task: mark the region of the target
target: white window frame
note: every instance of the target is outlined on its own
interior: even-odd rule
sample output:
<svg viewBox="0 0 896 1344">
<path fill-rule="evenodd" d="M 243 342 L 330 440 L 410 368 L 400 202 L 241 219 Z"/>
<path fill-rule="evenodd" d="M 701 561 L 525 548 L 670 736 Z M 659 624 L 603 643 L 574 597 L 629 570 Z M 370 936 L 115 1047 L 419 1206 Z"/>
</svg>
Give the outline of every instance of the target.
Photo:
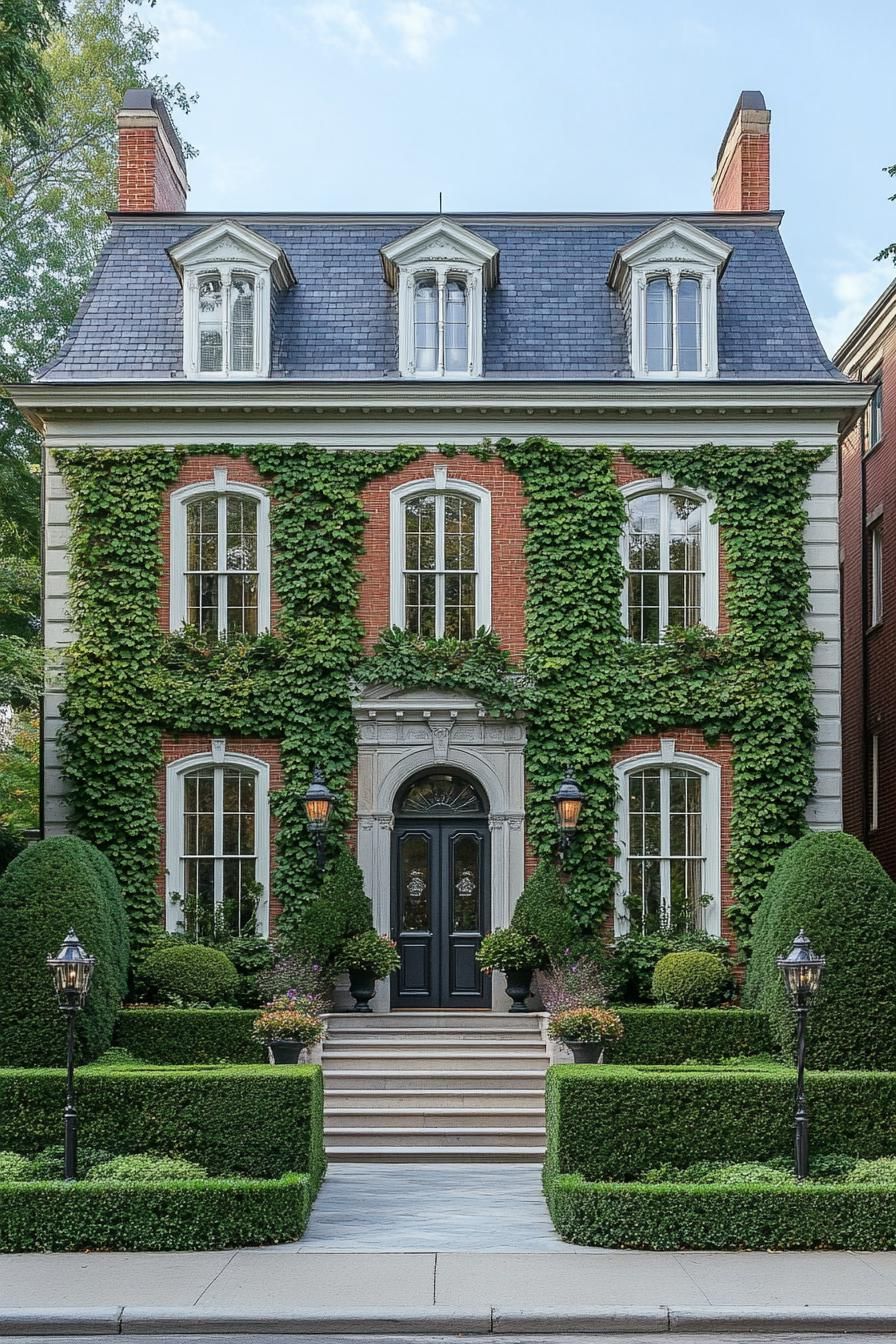
<svg viewBox="0 0 896 1344">
<path fill-rule="evenodd" d="M 639 770 L 653 766 L 691 770 L 702 776 L 701 804 L 702 849 L 704 856 L 704 872 L 703 893 L 713 898 L 702 910 L 702 927 L 709 935 L 720 936 L 721 925 L 721 765 L 705 758 L 676 751 L 675 738 L 661 738 L 659 751 L 632 757 L 618 763 L 614 769 L 617 792 L 616 831 L 616 869 L 618 877 L 614 916 L 615 936 L 621 936 L 631 931 L 631 915 L 626 905 L 629 841 L 628 777 Z M 666 888 L 668 867 L 664 864 L 662 883 Z M 668 829 L 668 813 L 664 809 L 663 829 Z M 668 783 L 664 800 L 668 805 Z"/>
<path fill-rule="evenodd" d="M 218 556 L 220 568 L 221 551 L 226 541 L 226 501 L 229 496 L 242 496 L 257 501 L 258 617 L 257 626 L 259 634 L 268 632 L 270 627 L 270 542 L 269 495 L 263 488 L 228 479 L 227 467 L 215 468 L 212 479 L 182 487 L 170 493 L 169 627 L 172 631 L 180 630 L 187 622 L 187 504 L 202 496 L 216 496 L 218 501 Z M 218 611 L 218 638 L 227 638 L 227 611 L 219 596 Z"/>
<path fill-rule="evenodd" d="M 879 734 L 873 734 L 871 738 L 870 751 L 869 810 L 869 832 L 873 833 L 878 830 L 879 822 Z"/>
<path fill-rule="evenodd" d="M 186 377 L 206 381 L 251 380 L 270 377 L 272 299 L 274 291 L 284 291 L 297 283 L 292 268 L 282 249 L 257 233 L 231 220 L 209 226 L 167 250 L 183 286 L 183 362 Z M 254 282 L 254 356 L 252 370 L 230 370 L 230 301 L 231 279 L 235 273 L 252 275 Z M 221 276 L 223 288 L 222 339 L 223 343 L 222 370 L 201 371 L 199 341 L 199 278 L 216 272 Z"/>
<path fill-rule="evenodd" d="M 184 893 L 184 833 L 183 822 L 184 800 L 184 778 L 196 768 L 215 767 L 215 854 L 221 849 L 220 834 L 223 824 L 222 792 L 223 788 L 223 766 L 232 765 L 251 770 L 255 775 L 256 880 L 263 888 L 256 911 L 256 930 L 260 936 L 267 937 L 269 929 L 270 850 L 269 837 L 270 815 L 269 795 L 270 771 L 266 761 L 241 753 L 227 752 L 225 739 L 212 739 L 210 751 L 189 756 L 170 763 L 166 769 L 166 929 L 175 933 L 183 919 L 182 905 L 171 899 L 172 893 Z M 222 894 L 217 889 L 220 869 L 216 869 L 215 908 L 221 904 Z"/>
<path fill-rule="evenodd" d="M 401 376 L 425 379 L 463 380 L 482 376 L 484 343 L 484 293 L 498 282 L 498 248 L 448 218 L 440 217 L 381 248 L 384 278 L 398 293 L 398 363 Z M 417 282 L 434 277 L 438 291 L 439 356 L 437 370 L 416 370 L 415 299 Z M 467 368 L 462 371 L 446 371 L 444 355 L 445 313 L 445 289 L 451 279 L 464 281 L 467 288 Z"/>
<path fill-rule="evenodd" d="M 659 478 L 635 481 L 620 488 L 626 504 L 626 522 L 619 543 L 621 560 L 625 574 L 621 596 L 621 617 L 626 636 L 629 628 L 628 591 L 628 507 L 630 502 L 640 496 L 681 494 L 698 502 L 701 508 L 701 552 L 703 559 L 703 580 L 701 585 L 700 624 L 712 631 L 718 630 L 720 593 L 719 574 L 719 538 L 717 525 L 710 520 L 715 506 L 712 497 L 702 491 L 688 487 L 678 487 L 671 476 L 665 474 Z M 660 583 L 660 640 L 668 627 L 668 583 Z"/>
<path fill-rule="evenodd" d="M 491 628 L 491 493 L 486 489 L 469 481 L 449 477 L 447 467 L 435 466 L 432 476 L 420 478 L 396 487 L 390 493 L 390 624 L 405 630 L 405 505 L 410 498 L 419 495 L 460 494 L 473 500 L 475 505 L 476 628 Z M 442 608 L 442 625 L 445 620 Z"/>
<path fill-rule="evenodd" d="M 882 371 L 878 370 L 875 374 L 870 376 L 867 380 L 874 385 L 874 391 L 868 405 L 866 422 L 867 432 L 865 450 L 869 451 L 877 446 L 883 437 L 884 430 L 883 423 L 883 382 Z"/>
<path fill-rule="evenodd" d="M 870 629 L 874 628 L 881 624 L 884 618 L 884 582 L 883 529 L 882 516 L 878 516 L 868 528 L 870 601 Z"/>
</svg>

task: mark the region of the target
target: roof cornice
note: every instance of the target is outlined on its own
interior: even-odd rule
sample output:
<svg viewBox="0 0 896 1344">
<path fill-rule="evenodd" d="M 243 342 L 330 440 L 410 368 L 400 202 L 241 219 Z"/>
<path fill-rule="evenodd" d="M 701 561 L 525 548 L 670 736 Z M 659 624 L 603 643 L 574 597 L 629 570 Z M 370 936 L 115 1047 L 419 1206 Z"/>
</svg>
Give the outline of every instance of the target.
<svg viewBox="0 0 896 1344">
<path fill-rule="evenodd" d="M 527 225 L 548 224 L 557 227 L 631 226 L 646 229 L 671 218 L 677 218 L 704 229 L 749 227 L 779 228 L 784 211 L 752 212 L 679 211 L 663 212 L 475 212 L 453 211 L 451 218 L 463 222 L 463 226 L 485 227 L 490 224 Z M 256 224 L 345 225 L 397 226 L 410 230 L 430 222 L 433 216 L 425 214 L 390 212 L 291 212 L 230 210 L 226 212 L 109 212 L 108 218 L 117 224 L 169 226 L 173 223 L 185 223 L 199 227 L 229 219 Z"/>
<path fill-rule="evenodd" d="M 845 372 L 860 365 L 870 354 L 874 354 L 876 346 L 896 318 L 896 280 L 894 280 L 876 300 L 833 356 L 833 362 Z"/>
</svg>

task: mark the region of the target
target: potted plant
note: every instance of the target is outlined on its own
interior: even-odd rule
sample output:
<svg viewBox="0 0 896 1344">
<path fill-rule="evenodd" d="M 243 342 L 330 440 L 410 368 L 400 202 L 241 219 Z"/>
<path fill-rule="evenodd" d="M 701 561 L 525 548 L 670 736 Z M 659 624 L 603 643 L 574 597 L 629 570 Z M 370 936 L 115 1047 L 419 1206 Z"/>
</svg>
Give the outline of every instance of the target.
<svg viewBox="0 0 896 1344">
<path fill-rule="evenodd" d="M 324 1034 L 324 1026 L 320 1019 L 293 996 L 286 995 L 276 998 L 259 1012 L 253 1023 L 253 1037 L 267 1046 L 270 1060 L 272 1064 L 298 1064 L 304 1052 L 321 1041 Z"/>
<path fill-rule="evenodd" d="M 603 1054 L 606 1043 L 621 1039 L 624 1033 L 623 1024 L 618 1014 L 609 1009 L 595 1006 L 583 1006 L 561 1010 L 551 1015 L 548 1024 L 548 1037 L 566 1044 L 572 1052 L 575 1063 L 600 1064 Z"/>
<path fill-rule="evenodd" d="M 544 951 L 539 941 L 531 935 L 521 933 L 511 928 L 496 930 L 484 937 L 477 953 L 477 960 L 485 973 L 490 974 L 495 970 L 503 972 L 506 977 L 508 995 L 512 1001 L 510 1012 L 527 1012 L 526 1001 L 531 992 L 531 983 L 533 972 L 544 960 Z"/>
<path fill-rule="evenodd" d="M 355 1001 L 355 1012 L 372 1012 L 369 1002 L 375 995 L 377 981 L 398 970 L 400 966 L 400 959 L 395 942 L 371 929 L 352 938 L 346 942 L 339 957 L 338 968 L 349 973 L 350 991 Z"/>
</svg>

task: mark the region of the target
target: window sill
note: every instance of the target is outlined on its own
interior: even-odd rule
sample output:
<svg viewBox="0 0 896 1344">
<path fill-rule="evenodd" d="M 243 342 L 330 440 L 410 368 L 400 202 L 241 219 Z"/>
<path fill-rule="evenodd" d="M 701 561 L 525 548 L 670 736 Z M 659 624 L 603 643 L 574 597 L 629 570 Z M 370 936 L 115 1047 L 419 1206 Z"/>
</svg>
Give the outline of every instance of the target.
<svg viewBox="0 0 896 1344">
<path fill-rule="evenodd" d="M 866 460 L 874 454 L 884 443 L 884 436 L 881 436 L 876 442 L 867 447 L 863 448 L 863 460 Z"/>
<path fill-rule="evenodd" d="M 884 619 L 882 616 L 881 618 L 866 628 L 865 635 L 867 637 L 881 630 L 884 624 Z"/>
</svg>

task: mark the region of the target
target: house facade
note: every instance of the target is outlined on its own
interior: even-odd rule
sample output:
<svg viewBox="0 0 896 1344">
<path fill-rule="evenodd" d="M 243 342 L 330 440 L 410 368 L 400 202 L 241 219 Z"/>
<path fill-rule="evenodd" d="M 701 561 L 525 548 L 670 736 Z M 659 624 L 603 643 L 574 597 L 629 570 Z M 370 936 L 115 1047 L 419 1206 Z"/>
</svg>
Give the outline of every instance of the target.
<svg viewBox="0 0 896 1344">
<path fill-rule="evenodd" d="M 893 464 L 896 453 L 896 282 L 886 289 L 834 356 L 843 373 L 872 386 L 871 398 L 861 418 L 840 441 L 841 564 L 843 603 L 844 828 L 861 838 L 891 875 L 896 875 L 896 822 L 886 805 L 894 786 L 896 734 L 892 627 L 893 555 L 890 530 L 896 511 Z"/>
<path fill-rule="evenodd" d="M 710 210 L 670 214 L 214 215 L 187 212 L 184 157 L 162 103 L 137 89 L 120 112 L 120 199 L 96 273 L 60 353 L 32 384 L 11 393 L 45 439 L 45 631 L 51 662 L 43 719 L 44 834 L 76 829 L 112 853 L 131 906 L 132 922 L 222 919 L 230 929 L 272 934 L 317 880 L 300 801 L 316 765 L 337 797 L 332 830 L 350 834 L 379 929 L 398 938 L 402 956 L 391 1007 L 491 1007 L 493 992 L 474 962 L 482 933 L 507 924 L 528 873 L 556 852 L 550 796 L 570 766 L 586 796 L 567 864 L 571 897 L 585 924 L 605 934 L 689 922 L 733 940 L 744 933 L 769 863 L 801 826 L 841 826 L 838 439 L 869 396 L 824 356 L 769 206 L 769 114 L 759 93 L 741 95 L 721 144 Z"/>
</svg>

